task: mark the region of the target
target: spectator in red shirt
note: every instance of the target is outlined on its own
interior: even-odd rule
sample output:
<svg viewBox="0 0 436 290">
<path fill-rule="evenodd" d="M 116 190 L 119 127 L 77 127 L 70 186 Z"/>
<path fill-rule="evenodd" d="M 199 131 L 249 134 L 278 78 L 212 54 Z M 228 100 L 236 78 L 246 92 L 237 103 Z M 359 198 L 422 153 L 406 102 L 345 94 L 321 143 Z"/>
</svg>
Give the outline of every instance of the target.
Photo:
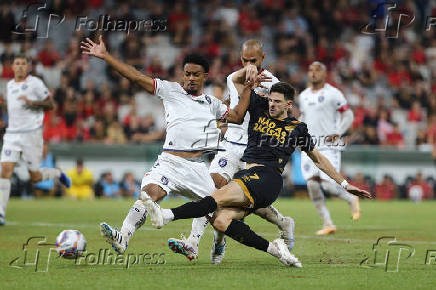
<svg viewBox="0 0 436 290">
<path fill-rule="evenodd" d="M 395 198 L 397 198 L 397 189 L 391 177 L 387 175 L 385 175 L 381 183 L 376 185 L 375 190 L 376 198 L 379 200 L 391 200 Z"/>
<path fill-rule="evenodd" d="M 423 178 L 422 172 L 418 172 L 415 179 L 409 186 L 407 190 L 408 195 L 409 199 L 415 202 L 419 202 L 426 199 L 432 199 L 434 195 L 433 189 L 431 187 Z"/>
<path fill-rule="evenodd" d="M 56 50 L 52 41 L 48 40 L 49 41 L 44 42 L 44 46 L 42 50 L 40 51 L 38 55 L 38 60 L 43 64 L 41 65 L 51 67 L 54 66 L 60 59 L 60 55 Z"/>
<path fill-rule="evenodd" d="M 393 131 L 387 134 L 386 137 L 386 145 L 401 147 L 405 146 L 404 145 L 404 140 L 403 136 L 400 131 L 399 126 L 398 124 L 394 124 Z"/>
<path fill-rule="evenodd" d="M 412 107 L 408 114 L 408 120 L 411 122 L 419 122 L 423 120 L 421 105 L 418 101 L 414 101 L 412 104 Z"/>
</svg>

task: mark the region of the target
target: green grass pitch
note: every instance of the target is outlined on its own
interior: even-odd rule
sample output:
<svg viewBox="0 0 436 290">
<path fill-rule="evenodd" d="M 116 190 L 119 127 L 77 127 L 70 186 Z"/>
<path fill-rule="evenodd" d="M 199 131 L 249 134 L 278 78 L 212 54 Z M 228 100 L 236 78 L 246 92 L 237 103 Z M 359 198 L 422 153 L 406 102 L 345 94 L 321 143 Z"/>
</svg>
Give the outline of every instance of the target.
<svg viewBox="0 0 436 290">
<path fill-rule="evenodd" d="M 84 234 L 88 242 L 87 253 L 98 253 L 99 249 L 110 249 L 99 233 L 98 225 L 102 220 L 119 227 L 132 202 L 111 200 L 80 201 L 40 199 L 31 201 L 11 200 L 8 209 L 8 225 L 0 228 L 0 289 L 303 289 L 434 289 L 436 282 L 436 239 L 435 202 L 416 204 L 408 202 L 361 202 L 362 214 L 361 220 L 352 222 L 346 202 L 335 200 L 326 202 L 338 229 L 337 234 L 326 237 L 316 237 L 314 233 L 320 228 L 320 220 L 310 200 L 279 199 L 275 204 L 280 211 L 293 217 L 296 222 L 296 245 L 293 252 L 303 263 L 303 269 L 288 268 L 267 254 L 229 240 L 225 259 L 221 265 L 211 265 L 209 255 L 213 237 L 211 228 L 207 229 L 200 246 L 200 256 L 198 261 L 190 262 L 182 256 L 174 254 L 167 248 L 166 242 L 169 237 L 179 237 L 180 233 L 189 234 L 191 220 L 177 221 L 159 230 L 152 229 L 148 221 L 133 237 L 126 255 L 135 256 L 141 263 L 130 265 L 127 270 L 122 257 L 116 263 L 110 259 L 103 263 L 88 256 L 88 263 L 81 261 L 79 266 L 73 261 L 51 256 L 47 272 L 36 272 L 34 264 L 21 267 L 24 255 L 22 248 L 25 241 L 31 236 L 46 236 L 48 242 L 53 243 L 58 233 L 64 229 L 78 229 Z M 400 253 L 398 272 L 386 272 L 383 265 L 374 266 L 372 245 L 382 236 L 394 236 L 401 245 L 381 245 L 377 253 L 383 258 L 389 248 L 389 270 L 394 270 L 399 246 L 407 249 Z M 278 236 L 277 228 L 255 216 L 250 216 L 245 220 L 254 230 L 270 240 Z M 182 204 L 182 199 L 163 201 L 162 206 L 167 207 Z M 369 257 L 369 263 L 364 267 L 358 265 L 365 257 Z M 36 248 L 27 249 L 28 256 L 35 256 Z M 144 257 L 154 253 L 162 255 L 157 258 Z M 46 260 L 47 256 L 40 251 L 40 258 Z M 22 259 L 14 263 L 9 263 L 18 257 Z M 406 258 L 414 249 L 414 256 Z M 39 269 L 46 269 L 43 262 Z"/>
</svg>

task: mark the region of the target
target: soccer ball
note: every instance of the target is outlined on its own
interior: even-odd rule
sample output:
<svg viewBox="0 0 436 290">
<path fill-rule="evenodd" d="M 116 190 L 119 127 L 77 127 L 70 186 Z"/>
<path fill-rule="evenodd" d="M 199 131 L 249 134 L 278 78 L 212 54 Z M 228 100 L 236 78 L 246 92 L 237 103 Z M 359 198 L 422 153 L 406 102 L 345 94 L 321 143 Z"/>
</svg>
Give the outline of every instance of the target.
<svg viewBox="0 0 436 290">
<path fill-rule="evenodd" d="M 56 250 L 61 257 L 68 259 L 74 259 L 79 256 L 85 251 L 87 242 L 84 236 L 80 231 L 76 230 L 64 230 L 57 236 L 56 241 Z"/>
</svg>

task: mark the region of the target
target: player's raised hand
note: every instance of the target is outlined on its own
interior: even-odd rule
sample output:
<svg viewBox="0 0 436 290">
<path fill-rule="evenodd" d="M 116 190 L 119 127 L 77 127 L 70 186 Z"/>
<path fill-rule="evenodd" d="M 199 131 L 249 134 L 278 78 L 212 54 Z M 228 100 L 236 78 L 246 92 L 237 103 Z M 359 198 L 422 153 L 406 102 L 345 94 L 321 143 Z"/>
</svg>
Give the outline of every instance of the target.
<svg viewBox="0 0 436 290">
<path fill-rule="evenodd" d="M 363 198 L 368 198 L 372 199 L 373 198 L 372 194 L 367 191 L 360 189 L 350 184 L 349 183 L 346 187 L 346 190 L 350 193 L 356 196 Z"/>
<path fill-rule="evenodd" d="M 263 83 L 266 82 L 271 82 L 272 80 L 272 78 L 262 73 L 257 75 L 256 74 L 254 81 L 248 80 L 247 81 L 247 85 L 248 85 L 253 89 L 257 87 L 258 87 L 267 88 L 261 84 Z"/>
<path fill-rule="evenodd" d="M 101 58 L 103 59 L 107 51 L 101 35 L 99 37 L 99 44 L 93 42 L 90 38 L 86 38 L 86 41 L 81 41 L 81 45 L 82 53 L 85 54 L 92 55 L 96 57 Z"/>
</svg>

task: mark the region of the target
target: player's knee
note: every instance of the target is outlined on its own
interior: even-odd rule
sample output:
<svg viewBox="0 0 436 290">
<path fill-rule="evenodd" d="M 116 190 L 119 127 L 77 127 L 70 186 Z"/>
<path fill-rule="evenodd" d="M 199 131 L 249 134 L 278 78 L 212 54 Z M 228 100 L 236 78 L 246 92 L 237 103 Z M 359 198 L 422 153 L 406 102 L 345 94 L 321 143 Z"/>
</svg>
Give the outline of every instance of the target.
<svg viewBox="0 0 436 290">
<path fill-rule="evenodd" d="M 166 196 L 166 192 L 158 185 L 154 184 L 149 184 L 142 188 L 142 192 L 145 192 L 146 195 L 145 195 L 141 193 L 141 199 L 144 200 L 149 197 L 150 198 L 154 201 L 156 202 L 160 200 Z"/>
<path fill-rule="evenodd" d="M 5 179 L 10 179 L 12 175 L 13 171 L 13 167 L 12 166 L 8 166 L 4 164 L 3 163 L 1 168 L 2 168 L 0 176 Z"/>
<path fill-rule="evenodd" d="M 211 176 L 214 182 L 216 188 L 219 189 L 224 186 L 228 183 L 226 178 L 224 178 L 221 174 L 217 173 L 211 173 Z"/>
<path fill-rule="evenodd" d="M 228 217 L 224 215 L 218 215 L 213 221 L 213 226 L 217 231 L 224 232 L 226 231 L 231 222 L 231 219 Z"/>
</svg>

